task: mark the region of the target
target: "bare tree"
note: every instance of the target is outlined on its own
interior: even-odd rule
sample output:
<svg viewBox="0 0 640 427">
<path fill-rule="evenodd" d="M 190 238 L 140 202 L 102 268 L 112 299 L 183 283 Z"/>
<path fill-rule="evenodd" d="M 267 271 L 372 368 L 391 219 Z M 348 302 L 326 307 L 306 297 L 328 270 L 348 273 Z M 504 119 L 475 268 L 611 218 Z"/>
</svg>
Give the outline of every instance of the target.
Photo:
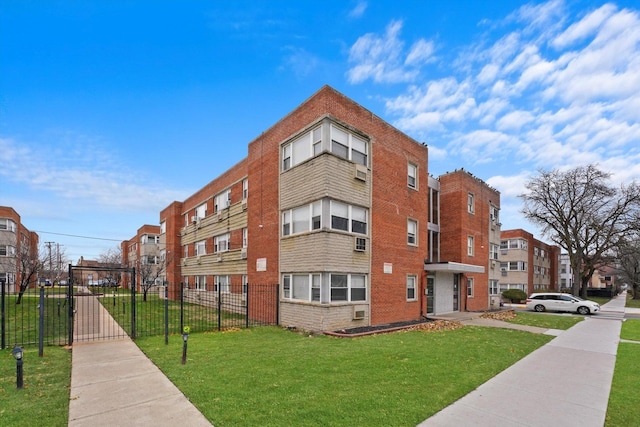
<svg viewBox="0 0 640 427">
<path fill-rule="evenodd" d="M 631 286 L 634 299 L 640 299 L 640 234 L 636 233 L 634 235 L 625 237 L 621 242 L 618 248 L 618 264 L 617 269 L 619 279 Z"/>
<path fill-rule="evenodd" d="M 101 267 L 109 268 L 113 268 L 113 271 L 104 271 L 101 273 L 103 284 L 110 286 L 119 286 L 122 281 L 122 272 L 119 270 L 114 270 L 122 267 L 122 252 L 120 246 L 116 246 L 116 247 L 108 249 L 98 255 L 97 261 L 100 263 Z"/>
<path fill-rule="evenodd" d="M 15 304 L 21 304 L 22 296 L 31 284 L 35 284 L 39 274 L 42 269 L 42 263 L 38 256 L 38 252 L 32 248 L 27 244 L 23 243 L 17 253 L 17 265 L 18 297 Z"/>
<path fill-rule="evenodd" d="M 638 213 L 640 209 L 640 190 L 635 181 L 626 186 L 618 188 L 609 185 L 610 174 L 599 169 L 594 165 L 588 165 L 562 172 L 558 170 L 546 171 L 542 170 L 526 184 L 527 192 L 520 196 L 524 203 L 522 212 L 528 220 L 542 227 L 542 233 L 567 251 L 574 274 L 572 294 L 585 296 L 590 279 L 599 266 L 610 264 L 612 255 L 623 236 L 638 227 Z"/>
<path fill-rule="evenodd" d="M 143 301 L 147 302 L 147 294 L 153 287 L 161 284 L 162 280 L 165 276 L 168 260 L 167 256 L 163 254 L 162 256 L 154 255 L 149 255 L 141 258 L 141 259 L 138 263 L 137 271 L 140 282 L 141 289 L 143 293 Z"/>
</svg>

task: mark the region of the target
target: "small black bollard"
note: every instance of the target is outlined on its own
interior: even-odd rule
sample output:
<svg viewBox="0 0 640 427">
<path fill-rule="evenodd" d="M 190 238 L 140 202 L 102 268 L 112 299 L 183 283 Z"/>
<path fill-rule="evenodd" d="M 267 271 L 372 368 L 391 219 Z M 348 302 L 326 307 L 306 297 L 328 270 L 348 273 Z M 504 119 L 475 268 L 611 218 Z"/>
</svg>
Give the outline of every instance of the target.
<svg viewBox="0 0 640 427">
<path fill-rule="evenodd" d="M 17 389 L 23 389 L 23 349 L 16 345 L 12 351 L 12 354 L 16 360 L 16 376 L 17 374 L 16 383 Z"/>
<path fill-rule="evenodd" d="M 182 333 L 183 342 L 182 361 L 182 365 L 186 365 L 187 349 L 187 344 L 190 330 L 190 326 L 185 326 L 183 329 L 183 335 Z"/>
</svg>

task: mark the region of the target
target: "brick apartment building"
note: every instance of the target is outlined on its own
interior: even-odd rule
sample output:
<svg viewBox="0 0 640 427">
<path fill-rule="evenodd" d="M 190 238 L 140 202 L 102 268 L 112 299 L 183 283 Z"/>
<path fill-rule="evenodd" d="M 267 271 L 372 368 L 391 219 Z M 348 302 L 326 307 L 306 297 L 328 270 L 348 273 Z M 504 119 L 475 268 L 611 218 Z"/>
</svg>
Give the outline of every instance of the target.
<svg viewBox="0 0 640 427">
<path fill-rule="evenodd" d="M 501 231 L 500 256 L 500 266 L 501 272 L 500 291 L 511 289 L 519 289 L 528 294 L 538 291 L 549 290 L 560 290 L 559 274 L 560 268 L 560 247 L 547 244 L 537 239 L 530 233 L 521 229 Z"/>
<path fill-rule="evenodd" d="M 248 156 L 185 200 L 173 202 L 160 212 L 159 246 L 165 250 L 170 298 L 177 298 L 181 282 L 187 293 L 218 292 L 243 294 L 247 284 L 280 284 L 279 324 L 310 330 L 330 330 L 419 319 L 429 313 L 437 314 L 459 310 L 487 310 L 491 303 L 489 283 L 498 278 L 489 261 L 499 246 L 499 193 L 462 170 L 434 180 L 428 173 L 428 149 L 334 89 L 325 86 L 249 144 Z M 473 195 L 473 213 L 467 211 L 468 196 Z M 465 213 L 452 213 L 461 208 Z"/>
<path fill-rule="evenodd" d="M 16 292 L 16 284 L 20 284 L 24 270 L 21 265 L 23 260 L 38 260 L 38 253 L 39 237 L 37 233 L 29 231 L 21 222 L 21 217 L 12 207 L 0 206 L 0 281 L 8 286 L 4 289 L 8 292 Z M 28 286 L 36 286 L 37 277 L 34 276 Z"/>
<path fill-rule="evenodd" d="M 440 187 L 440 204 L 443 217 L 440 221 L 441 237 L 440 261 L 447 261 L 442 265 L 427 265 L 430 275 L 436 277 L 435 304 L 440 311 L 481 311 L 490 308 L 499 308 L 500 302 L 498 283 L 500 279 L 498 260 L 498 250 L 500 243 L 500 224 L 499 220 L 500 202 L 500 193 L 470 173 L 463 170 L 457 170 L 439 177 Z M 449 274 L 445 282 L 447 286 L 441 287 L 437 286 L 445 272 Z M 443 296 L 449 305 L 453 296 L 453 306 L 441 306 L 439 301 Z"/>
<path fill-rule="evenodd" d="M 150 282 L 154 285 L 163 285 L 165 280 L 166 248 L 160 243 L 161 227 L 157 225 L 153 225 L 145 224 L 137 230 L 136 235 L 130 239 L 121 243 L 122 265 L 128 267 L 132 267 L 136 269 L 136 285 L 139 287 L 144 282 Z M 122 275 L 123 287 L 129 287 L 130 275 Z"/>
</svg>

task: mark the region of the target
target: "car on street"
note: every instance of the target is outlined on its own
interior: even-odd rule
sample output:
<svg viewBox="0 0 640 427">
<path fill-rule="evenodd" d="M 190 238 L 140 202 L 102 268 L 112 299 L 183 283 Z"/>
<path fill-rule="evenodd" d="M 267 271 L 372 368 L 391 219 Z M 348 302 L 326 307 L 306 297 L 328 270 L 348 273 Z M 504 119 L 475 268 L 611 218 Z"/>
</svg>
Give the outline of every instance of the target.
<svg viewBox="0 0 640 427">
<path fill-rule="evenodd" d="M 526 299 L 526 309 L 538 312 L 550 311 L 565 312 L 574 312 L 583 315 L 593 314 L 600 311 L 600 305 L 593 301 L 587 300 L 565 293 L 533 293 Z"/>
</svg>

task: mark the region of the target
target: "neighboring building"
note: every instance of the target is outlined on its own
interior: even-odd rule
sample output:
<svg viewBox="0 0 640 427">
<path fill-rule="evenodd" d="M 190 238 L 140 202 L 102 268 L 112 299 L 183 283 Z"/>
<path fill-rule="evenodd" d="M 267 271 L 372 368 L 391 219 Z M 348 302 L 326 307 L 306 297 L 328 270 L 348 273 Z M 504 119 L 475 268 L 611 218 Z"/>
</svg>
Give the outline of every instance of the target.
<svg viewBox="0 0 640 427">
<path fill-rule="evenodd" d="M 102 265 L 99 261 L 86 259 L 82 255 L 74 267 L 82 267 L 73 272 L 73 285 L 92 286 L 102 286 L 104 278 L 104 273 L 101 269 Z"/>
<path fill-rule="evenodd" d="M 182 287 L 187 294 L 200 296 L 216 292 L 245 295 L 248 284 L 280 284 L 279 312 L 280 324 L 308 330 L 332 330 L 420 319 L 428 313 L 439 314 L 460 310 L 487 310 L 498 287 L 499 275 L 490 260 L 496 259 L 499 242 L 499 193 L 462 170 L 434 180 L 428 173 L 428 149 L 334 89 L 325 86 L 249 144 L 248 156 L 185 200 L 173 202 L 160 212 L 160 247 L 166 251 L 169 298 L 176 299 Z M 468 212 L 468 195 L 474 195 L 473 212 Z"/>
<path fill-rule="evenodd" d="M 26 273 L 23 268 L 23 260 L 38 260 L 38 253 L 39 237 L 37 233 L 29 231 L 21 222 L 21 217 L 12 207 L 0 206 L 0 281 L 8 285 L 5 289 L 8 292 L 15 292 L 17 283 L 19 285 L 24 274 Z M 34 275 L 29 286 L 36 286 L 37 275 Z"/>
<path fill-rule="evenodd" d="M 568 253 L 563 253 L 560 255 L 559 284 L 559 290 L 566 291 L 570 293 L 572 288 L 574 279 L 573 274 L 573 270 L 570 261 Z"/>
<path fill-rule="evenodd" d="M 603 289 L 615 286 L 615 280 L 616 270 L 612 267 L 606 266 L 602 266 L 597 268 L 592 277 L 590 281 L 589 287 L 596 289 Z"/>
<path fill-rule="evenodd" d="M 148 286 L 163 285 L 166 278 L 165 270 L 166 258 L 166 248 L 160 243 L 161 227 L 157 225 L 150 225 L 146 224 L 139 228 L 136 235 L 130 239 L 121 243 L 122 265 L 136 269 L 136 284 L 139 288 L 145 281 Z M 129 274 L 122 277 L 124 287 L 129 287 Z"/>
<path fill-rule="evenodd" d="M 439 259 L 430 257 L 432 264 L 427 264 L 425 268 L 429 270 L 428 283 L 428 295 L 432 297 L 429 306 L 433 305 L 433 313 L 455 311 L 480 311 L 499 307 L 500 299 L 498 294 L 500 274 L 498 262 L 498 250 L 500 243 L 500 224 L 499 220 L 500 200 L 500 193 L 463 169 L 439 176 L 440 192 L 439 211 L 442 217 L 439 221 L 440 227 L 440 248 Z M 434 292 L 431 291 L 432 281 L 434 285 Z"/>
<path fill-rule="evenodd" d="M 560 284 L 558 278 L 560 258 L 560 248 L 554 245 L 550 245 L 534 238 L 532 234 L 522 229 L 501 231 L 500 258 L 500 265 L 502 277 L 500 284 L 500 292 L 509 289 L 520 289 L 529 294 L 537 291 L 558 290 Z"/>
</svg>

